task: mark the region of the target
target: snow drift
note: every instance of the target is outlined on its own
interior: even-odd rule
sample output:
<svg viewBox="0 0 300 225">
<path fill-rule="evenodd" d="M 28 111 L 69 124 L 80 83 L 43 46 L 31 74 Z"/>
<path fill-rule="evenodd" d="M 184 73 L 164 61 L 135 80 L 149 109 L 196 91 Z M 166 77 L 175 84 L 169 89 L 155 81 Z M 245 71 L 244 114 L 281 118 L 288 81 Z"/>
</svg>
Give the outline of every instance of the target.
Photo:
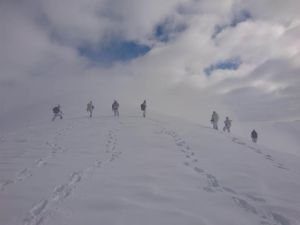
<svg viewBox="0 0 300 225">
<path fill-rule="evenodd" d="M 51 121 L 0 135 L 0 225 L 35 225 L 39 224 L 50 225 L 92 225 L 96 224 L 115 225 L 140 225 L 167 224 L 204 225 L 287 225 L 300 224 L 300 157 L 272 150 L 240 137 L 213 130 L 211 128 L 173 118 L 157 115 L 145 119 L 133 111 L 122 115 L 118 119 L 108 115 L 97 116 L 91 119 L 87 117 L 68 117 L 52 122 Z"/>
</svg>

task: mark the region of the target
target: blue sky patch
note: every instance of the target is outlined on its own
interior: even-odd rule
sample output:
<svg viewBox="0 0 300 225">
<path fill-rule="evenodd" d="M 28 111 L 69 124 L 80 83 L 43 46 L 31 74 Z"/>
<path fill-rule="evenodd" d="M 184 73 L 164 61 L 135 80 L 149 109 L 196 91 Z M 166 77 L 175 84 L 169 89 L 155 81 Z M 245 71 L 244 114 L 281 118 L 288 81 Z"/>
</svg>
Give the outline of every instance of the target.
<svg viewBox="0 0 300 225">
<path fill-rule="evenodd" d="M 108 44 L 104 46 L 98 47 L 86 45 L 78 48 L 78 51 L 80 55 L 87 58 L 93 62 L 102 65 L 110 66 L 115 62 L 129 61 L 136 58 L 140 57 L 148 53 L 152 49 L 148 45 L 140 44 L 134 41 L 113 40 Z"/>
<path fill-rule="evenodd" d="M 177 24 L 173 21 L 167 19 L 163 22 L 157 25 L 154 30 L 154 34 L 155 38 L 162 42 L 168 42 L 178 34 L 185 31 L 187 28 L 188 27 L 184 24 L 183 23 Z"/>
<path fill-rule="evenodd" d="M 236 58 L 232 58 L 227 60 L 221 61 L 215 64 L 213 64 L 208 67 L 204 69 L 205 74 L 208 76 L 212 75 L 213 72 L 217 70 L 238 70 L 240 66 L 242 63 L 240 58 L 238 57 Z"/>
<path fill-rule="evenodd" d="M 212 35 L 212 39 L 216 38 L 221 32 L 226 29 L 231 27 L 235 27 L 239 24 L 249 20 L 253 19 L 253 18 L 252 14 L 248 11 L 247 10 L 243 10 L 234 15 L 229 23 L 230 24 L 217 25 L 215 26 L 214 33 Z"/>
</svg>

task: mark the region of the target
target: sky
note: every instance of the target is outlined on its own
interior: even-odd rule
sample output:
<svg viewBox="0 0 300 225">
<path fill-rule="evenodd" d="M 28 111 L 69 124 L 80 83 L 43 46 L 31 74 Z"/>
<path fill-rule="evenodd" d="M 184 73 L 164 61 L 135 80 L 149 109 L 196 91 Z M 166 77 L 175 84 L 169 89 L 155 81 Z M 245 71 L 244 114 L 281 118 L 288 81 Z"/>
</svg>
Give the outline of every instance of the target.
<svg viewBox="0 0 300 225">
<path fill-rule="evenodd" d="M 241 121 L 269 121 L 300 117 L 300 4 L 298 0 L 256 0 L 252 1 L 240 0 L 167 0 L 161 1 L 127 0 L 0 0 L 0 125 L 9 118 L 16 118 L 25 113 L 33 115 L 37 112 L 36 107 L 43 105 L 45 110 L 58 103 L 69 104 L 69 109 L 83 108 L 90 99 L 95 100 L 99 107 L 110 109 L 110 105 L 113 99 L 119 100 L 121 105 L 138 106 L 144 99 L 148 99 L 148 106 L 153 110 L 201 121 L 207 120 L 213 110 Z"/>
</svg>

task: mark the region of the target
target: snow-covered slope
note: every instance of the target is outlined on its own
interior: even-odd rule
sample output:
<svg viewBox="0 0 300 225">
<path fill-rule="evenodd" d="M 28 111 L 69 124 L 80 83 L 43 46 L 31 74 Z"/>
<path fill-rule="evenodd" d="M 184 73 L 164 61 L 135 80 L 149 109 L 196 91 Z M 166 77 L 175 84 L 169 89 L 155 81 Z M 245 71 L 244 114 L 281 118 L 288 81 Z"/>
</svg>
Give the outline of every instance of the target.
<svg viewBox="0 0 300 225">
<path fill-rule="evenodd" d="M 271 150 L 238 137 L 222 133 L 203 126 L 157 115 L 144 119 L 131 112 L 117 119 L 110 116 L 100 116 L 90 119 L 86 117 L 68 118 L 38 125 L 4 134 L 0 138 L 0 225 L 35 225 L 39 224 L 50 225 L 93 225 L 97 224 L 110 225 L 151 225 L 155 224 L 168 225 L 252 225 L 256 224 L 283 225 L 300 224 L 300 157 Z"/>
<path fill-rule="evenodd" d="M 269 121 L 249 122 L 245 123 L 241 122 L 237 123 L 237 126 L 239 126 L 239 135 L 246 137 L 250 136 L 251 129 L 255 128 L 258 132 L 259 136 L 259 143 L 278 151 L 283 152 L 294 154 L 300 156 L 300 120 L 294 119 L 287 119 L 289 120 L 275 121 Z"/>
</svg>

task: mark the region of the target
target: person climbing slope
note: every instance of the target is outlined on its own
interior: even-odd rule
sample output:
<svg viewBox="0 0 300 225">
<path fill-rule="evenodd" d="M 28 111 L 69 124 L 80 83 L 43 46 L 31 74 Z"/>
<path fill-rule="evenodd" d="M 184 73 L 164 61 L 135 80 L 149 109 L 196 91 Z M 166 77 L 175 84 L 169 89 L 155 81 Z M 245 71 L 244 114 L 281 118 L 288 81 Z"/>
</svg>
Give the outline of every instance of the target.
<svg viewBox="0 0 300 225">
<path fill-rule="evenodd" d="M 258 138 L 258 135 L 256 131 L 255 132 L 255 128 L 251 133 L 251 137 L 253 142 L 256 143 Z"/>
<path fill-rule="evenodd" d="M 87 110 L 86 108 L 87 112 L 91 113 L 90 114 L 89 117 L 91 118 L 93 113 L 94 107 L 93 103 L 92 102 L 91 100 L 87 105 Z"/>
<path fill-rule="evenodd" d="M 119 117 L 119 104 L 115 99 L 112 105 L 112 109 L 114 113 L 115 118 L 116 117 Z"/>
<path fill-rule="evenodd" d="M 63 113 L 60 108 L 60 105 L 59 104 L 52 109 L 52 110 L 54 114 L 53 118 L 52 119 L 53 122 L 56 118 L 56 117 L 60 117 L 60 119 L 63 119 Z"/>
<path fill-rule="evenodd" d="M 144 101 L 141 105 L 141 109 L 143 113 L 143 115 L 144 119 L 146 116 L 146 100 L 144 100 Z"/>
<path fill-rule="evenodd" d="M 211 118 L 211 122 L 213 126 L 213 130 L 214 129 L 218 130 L 218 124 L 219 116 L 218 115 L 214 110 Z"/>
<path fill-rule="evenodd" d="M 225 132 L 226 130 L 229 134 L 230 133 L 231 123 L 232 122 L 227 116 L 224 122 L 224 126 L 223 131 Z"/>
</svg>

